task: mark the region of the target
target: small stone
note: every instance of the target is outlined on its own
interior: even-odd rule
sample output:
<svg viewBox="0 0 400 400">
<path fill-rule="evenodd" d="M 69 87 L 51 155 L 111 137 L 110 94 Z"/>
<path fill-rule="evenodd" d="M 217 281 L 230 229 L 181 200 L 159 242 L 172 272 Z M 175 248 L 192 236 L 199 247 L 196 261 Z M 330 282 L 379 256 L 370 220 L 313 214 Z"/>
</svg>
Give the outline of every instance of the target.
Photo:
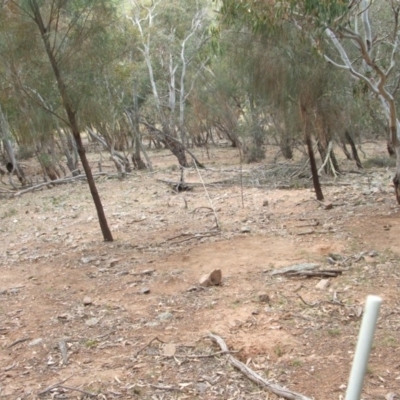
<svg viewBox="0 0 400 400">
<path fill-rule="evenodd" d="M 156 321 L 150 321 L 144 324 L 145 327 L 153 328 L 156 327 L 160 325 L 160 323 Z"/>
<path fill-rule="evenodd" d="M 65 314 L 61 314 L 57 316 L 57 320 L 58 319 L 62 321 L 67 321 L 72 320 L 72 316 L 70 314 L 64 313 Z"/>
<path fill-rule="evenodd" d="M 129 275 L 129 272 L 127 271 L 121 271 L 117 273 L 116 276 L 124 276 Z"/>
<path fill-rule="evenodd" d="M 255 309 L 250 313 L 253 315 L 259 315 L 260 313 L 261 312 L 257 309 Z"/>
<path fill-rule="evenodd" d="M 324 208 L 325 210 L 329 210 L 333 208 L 333 204 L 330 202 L 324 204 Z"/>
<path fill-rule="evenodd" d="M 160 314 L 157 316 L 157 320 L 158 319 L 162 321 L 168 320 L 173 318 L 173 314 L 169 312 L 164 312 Z"/>
<path fill-rule="evenodd" d="M 362 315 L 364 310 L 362 306 L 358 306 L 356 307 L 355 308 L 355 314 L 359 319 Z"/>
<path fill-rule="evenodd" d="M 258 301 L 262 303 L 268 303 L 270 302 L 270 298 L 268 294 L 263 293 L 258 295 Z"/>
<path fill-rule="evenodd" d="M 331 253 L 330 253 L 327 255 L 335 261 L 341 261 L 343 260 L 343 256 L 339 254 Z"/>
<path fill-rule="evenodd" d="M 117 259 L 111 259 L 109 262 L 109 267 L 113 267 L 121 260 Z"/>
<path fill-rule="evenodd" d="M 204 287 L 215 286 L 220 285 L 222 280 L 222 274 L 221 269 L 214 269 L 210 274 L 206 274 L 201 277 L 199 281 L 200 285 Z"/>
<path fill-rule="evenodd" d="M 98 324 L 99 320 L 98 318 L 93 318 L 86 320 L 85 324 L 88 326 L 94 326 Z"/>
<path fill-rule="evenodd" d="M 83 300 L 84 307 L 85 306 L 87 306 L 92 304 L 92 300 L 89 296 L 85 296 Z"/>
<path fill-rule="evenodd" d="M 328 288 L 330 284 L 330 280 L 328 279 L 323 279 L 319 281 L 315 287 L 320 290 L 324 290 Z"/>
<path fill-rule="evenodd" d="M 268 200 L 264 200 L 263 203 L 263 207 L 267 207 L 269 205 L 269 201 Z"/>
<path fill-rule="evenodd" d="M 87 264 L 96 260 L 97 258 L 93 256 L 91 257 L 84 257 L 80 259 L 80 262 L 84 264 Z"/>
<path fill-rule="evenodd" d="M 204 394 L 207 390 L 208 389 L 208 385 L 205 383 L 201 382 L 197 384 L 196 385 L 196 389 L 199 394 Z"/>
<path fill-rule="evenodd" d="M 42 338 L 38 338 L 33 340 L 27 345 L 30 346 L 35 346 L 40 344 L 44 341 L 43 340 Z"/>
<path fill-rule="evenodd" d="M 139 291 L 139 294 L 148 294 L 150 293 L 150 289 L 146 287 L 143 288 L 142 287 Z"/>
<path fill-rule="evenodd" d="M 241 233 L 250 233 L 250 228 L 246 226 L 243 226 L 240 230 Z"/>
<path fill-rule="evenodd" d="M 333 258 L 329 257 L 327 259 L 328 263 L 332 265 L 336 264 L 336 262 Z"/>
<path fill-rule="evenodd" d="M 175 355 L 176 351 L 176 345 L 172 343 L 168 343 L 164 345 L 163 350 L 163 355 L 166 357 L 172 357 Z"/>
</svg>

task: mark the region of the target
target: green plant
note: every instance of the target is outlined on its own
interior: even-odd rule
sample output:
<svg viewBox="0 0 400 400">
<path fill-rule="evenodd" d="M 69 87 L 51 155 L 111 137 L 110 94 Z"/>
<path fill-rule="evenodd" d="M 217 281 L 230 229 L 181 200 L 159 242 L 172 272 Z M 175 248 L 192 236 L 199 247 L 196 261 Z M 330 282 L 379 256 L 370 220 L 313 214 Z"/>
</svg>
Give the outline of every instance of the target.
<svg viewBox="0 0 400 400">
<path fill-rule="evenodd" d="M 298 359 L 292 361 L 292 366 L 294 367 L 298 367 L 302 366 L 302 361 Z"/>
<path fill-rule="evenodd" d="M 278 357 L 282 357 L 284 355 L 284 351 L 279 345 L 274 348 L 274 352 L 277 356 Z"/>
<path fill-rule="evenodd" d="M 342 333 L 341 332 L 339 328 L 331 328 L 333 329 L 328 329 L 328 331 L 327 331 L 330 336 L 338 336 Z"/>
<path fill-rule="evenodd" d="M 391 336 L 386 336 L 380 343 L 383 345 L 381 346 L 390 347 L 397 347 L 397 339 L 395 337 Z"/>
<path fill-rule="evenodd" d="M 3 213 L 0 218 L 3 219 L 11 217 L 17 214 L 19 212 L 14 208 L 12 208 L 8 210 Z"/>
<path fill-rule="evenodd" d="M 85 342 L 85 346 L 88 348 L 93 348 L 97 347 L 98 343 L 97 340 L 93 339 L 90 339 Z"/>
</svg>

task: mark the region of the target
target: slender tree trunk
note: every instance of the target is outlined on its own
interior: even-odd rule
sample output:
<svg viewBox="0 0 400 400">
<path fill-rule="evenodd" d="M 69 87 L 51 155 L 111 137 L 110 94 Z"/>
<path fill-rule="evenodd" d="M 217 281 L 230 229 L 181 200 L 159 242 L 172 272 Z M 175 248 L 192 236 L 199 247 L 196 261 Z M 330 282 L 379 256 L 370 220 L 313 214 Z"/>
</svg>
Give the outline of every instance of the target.
<svg viewBox="0 0 400 400">
<path fill-rule="evenodd" d="M 395 187 L 395 193 L 398 204 L 400 204 L 400 144 L 399 144 L 395 147 L 396 155 L 396 173 L 393 179 L 394 189 Z"/>
<path fill-rule="evenodd" d="M 324 198 L 321 187 L 318 174 L 318 170 L 316 164 L 316 162 L 313 150 L 312 142 L 310 134 L 306 133 L 305 138 L 306 143 L 309 157 L 312 175 L 313 183 L 317 199 L 317 200 L 321 201 L 325 199 Z"/>
<path fill-rule="evenodd" d="M 311 136 L 307 125 L 308 119 L 306 108 L 301 104 L 299 104 L 300 108 L 300 112 L 303 122 L 303 127 L 304 135 L 309 157 L 311 169 L 314 188 L 316 194 L 317 200 L 321 201 L 325 199 L 323 195 L 322 190 L 319 179 L 317 167 L 312 144 Z"/>
<path fill-rule="evenodd" d="M 179 164 L 183 167 L 188 167 L 189 165 L 186 157 L 185 150 L 185 149 L 181 142 L 180 142 L 176 139 L 172 137 L 167 133 L 164 138 L 166 145 L 174 155 L 175 155 L 178 160 Z"/>
<path fill-rule="evenodd" d="M 356 145 L 352 136 L 349 131 L 346 130 L 345 133 L 345 137 L 350 145 L 352 151 L 352 155 L 353 157 L 356 162 L 357 167 L 360 169 L 364 168 L 363 167 L 357 151 Z"/>
<path fill-rule="evenodd" d="M 105 241 L 113 241 L 112 233 L 109 228 L 99 194 L 87 159 L 85 150 L 82 141 L 80 132 L 76 118 L 76 111 L 74 111 L 68 95 L 65 83 L 61 75 L 60 69 L 54 53 L 49 41 L 50 25 L 47 28 L 44 24 L 43 20 L 37 0 L 31 0 L 30 5 L 34 18 L 34 20 L 38 27 L 45 47 L 46 52 L 52 67 L 57 83 L 58 87 L 68 119 L 73 136 L 77 145 L 77 149 L 83 168 L 85 172 L 90 190 L 97 212 L 100 226 L 102 231 L 103 237 Z"/>
</svg>

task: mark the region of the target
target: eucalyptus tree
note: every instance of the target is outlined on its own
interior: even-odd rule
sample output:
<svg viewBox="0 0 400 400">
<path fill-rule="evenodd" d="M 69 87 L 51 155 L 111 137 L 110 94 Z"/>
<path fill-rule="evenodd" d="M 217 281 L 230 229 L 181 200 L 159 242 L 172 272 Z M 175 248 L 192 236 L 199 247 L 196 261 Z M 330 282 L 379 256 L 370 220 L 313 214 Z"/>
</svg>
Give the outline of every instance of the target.
<svg viewBox="0 0 400 400">
<path fill-rule="evenodd" d="M 399 79 L 398 58 L 398 45 L 399 27 L 398 20 L 400 7 L 397 1 L 392 0 L 384 1 L 359 0 L 351 1 L 334 0 L 328 1 L 307 0 L 303 1 L 295 0 L 291 1 L 263 2 L 252 0 L 245 2 L 237 2 L 233 0 L 222 0 L 221 14 L 229 21 L 243 20 L 257 30 L 275 29 L 287 21 L 300 30 L 308 37 L 310 45 L 324 57 L 326 61 L 338 68 L 348 72 L 370 96 L 374 96 L 378 99 L 389 126 L 389 141 L 393 146 L 397 157 L 396 170 L 393 180 L 397 200 L 400 204 L 400 124 L 397 114 L 396 93 Z M 322 45 L 324 42 L 329 45 L 329 49 Z"/>
<path fill-rule="evenodd" d="M 112 23 L 114 10 L 112 1 L 104 0 L 85 0 L 79 1 L 51 0 L 47 1 L 35 0 L 11 0 L 2 2 L 3 26 L 9 33 L 9 40 L 6 44 L 7 53 L 19 58 L 19 70 L 11 71 L 18 83 L 19 87 L 32 102 L 38 104 L 68 127 L 74 139 L 96 209 L 104 241 L 113 241 L 101 201 L 86 155 L 82 140 L 82 121 L 84 117 L 80 111 L 82 103 L 93 95 L 96 84 L 93 78 L 97 75 L 92 72 L 98 67 L 93 61 L 103 42 Z M 46 85 L 39 79 L 42 73 L 49 77 L 51 72 L 52 81 Z"/>
<path fill-rule="evenodd" d="M 153 97 L 151 102 L 155 109 L 160 129 L 150 121 L 143 120 L 141 121 L 159 137 L 177 158 L 180 165 L 187 166 L 188 162 L 186 157 L 187 147 L 187 134 L 185 120 L 185 115 L 188 98 L 196 82 L 196 78 L 203 70 L 208 61 L 208 57 L 203 50 L 208 38 L 208 25 L 209 15 L 207 3 L 202 1 L 192 2 L 181 0 L 161 0 L 149 2 L 142 0 L 131 0 L 132 10 L 128 17 L 138 31 L 141 38 L 140 50 L 144 58 L 148 71 L 149 81 Z M 200 165 L 197 159 L 191 154 L 196 163 Z"/>
</svg>

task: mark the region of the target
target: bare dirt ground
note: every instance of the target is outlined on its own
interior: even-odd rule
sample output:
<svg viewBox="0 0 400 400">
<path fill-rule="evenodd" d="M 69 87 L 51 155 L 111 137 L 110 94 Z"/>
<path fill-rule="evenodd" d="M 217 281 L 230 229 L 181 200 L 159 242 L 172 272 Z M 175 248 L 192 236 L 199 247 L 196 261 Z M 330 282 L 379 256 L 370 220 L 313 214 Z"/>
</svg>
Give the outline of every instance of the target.
<svg viewBox="0 0 400 400">
<path fill-rule="evenodd" d="M 247 185 L 227 184 L 221 181 L 238 176 L 237 152 L 229 148 L 212 150 L 207 170 L 201 172 L 221 228 L 215 230 L 215 218 L 196 169 L 186 173 L 187 182 L 198 182 L 193 191 L 176 194 L 161 179 L 177 180 L 180 173 L 173 168 L 175 161 L 165 150 L 152 154 L 156 169 L 154 173 L 134 173 L 125 180 L 99 178 L 97 184 L 115 240 L 112 244 L 103 242 L 88 188 L 83 181 L 0 201 L 0 399 L 96 398 L 108 399 L 278 399 L 246 378 L 227 363 L 226 355 L 206 337 L 211 331 L 223 338 L 234 356 L 263 377 L 311 398 L 322 400 L 343 399 L 345 392 L 366 296 L 372 294 L 382 296 L 383 302 L 362 396 L 364 400 L 400 398 L 400 273 L 398 267 L 400 237 L 399 206 L 395 203 L 390 172 L 384 168 L 355 173 L 355 167 L 343 161 L 347 173 L 334 181 L 325 180 L 324 195 L 333 207 L 328 209 L 316 201 L 311 189 L 277 189 L 278 184 L 260 185 L 257 172 L 269 169 L 261 165 L 243 165 Z M 321 277 L 299 278 L 270 274 L 273 270 L 299 263 L 316 263 L 327 269 L 339 269 L 343 273 L 329 279 L 329 287 L 318 289 Z M 221 286 L 202 288 L 198 286 L 200 275 L 221 268 L 223 277 Z M 329 264 L 328 257 L 333 254 L 340 255 L 336 264 Z"/>
</svg>

